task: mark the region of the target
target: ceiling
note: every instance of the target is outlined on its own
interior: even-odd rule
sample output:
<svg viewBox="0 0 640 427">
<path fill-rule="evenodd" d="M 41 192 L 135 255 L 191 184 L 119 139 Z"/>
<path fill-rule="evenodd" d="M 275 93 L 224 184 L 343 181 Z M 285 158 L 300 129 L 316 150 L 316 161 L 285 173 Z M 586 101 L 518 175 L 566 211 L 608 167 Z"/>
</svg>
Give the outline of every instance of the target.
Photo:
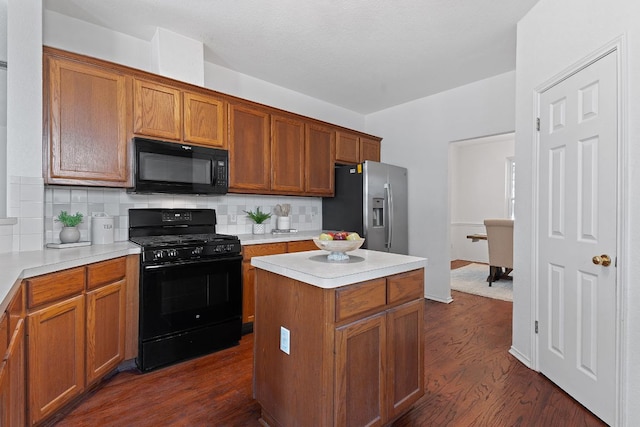
<svg viewBox="0 0 640 427">
<path fill-rule="evenodd" d="M 515 69 L 516 24 L 538 0 L 279 0 L 272 1 L 245 0 L 47 0 L 42 3 L 46 9 L 150 41 L 157 26 L 203 42 L 207 61 L 362 114 L 367 114 Z"/>
</svg>

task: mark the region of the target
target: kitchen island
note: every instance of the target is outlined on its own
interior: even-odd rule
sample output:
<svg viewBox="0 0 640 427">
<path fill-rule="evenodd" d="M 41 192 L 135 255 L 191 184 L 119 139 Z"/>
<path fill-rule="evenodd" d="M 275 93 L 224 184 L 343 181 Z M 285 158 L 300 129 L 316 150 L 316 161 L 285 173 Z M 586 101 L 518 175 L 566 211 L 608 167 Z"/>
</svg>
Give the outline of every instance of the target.
<svg viewBox="0 0 640 427">
<path fill-rule="evenodd" d="M 349 251 L 350 262 L 327 262 L 325 250 L 256 257 L 251 262 L 256 268 L 256 314 L 254 328 L 254 395 L 261 406 L 261 423 L 270 426 L 307 426 L 385 425 L 402 415 L 424 394 L 423 293 L 425 259 L 421 258 L 366 250 Z"/>
</svg>

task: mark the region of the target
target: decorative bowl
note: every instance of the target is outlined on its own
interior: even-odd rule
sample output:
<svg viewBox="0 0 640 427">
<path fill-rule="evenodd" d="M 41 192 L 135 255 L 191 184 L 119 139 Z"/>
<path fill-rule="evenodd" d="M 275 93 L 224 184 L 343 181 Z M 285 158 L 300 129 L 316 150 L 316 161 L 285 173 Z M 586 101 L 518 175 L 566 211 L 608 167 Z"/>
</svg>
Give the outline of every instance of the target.
<svg viewBox="0 0 640 427">
<path fill-rule="evenodd" d="M 360 248 L 366 239 L 362 238 L 355 240 L 321 240 L 318 238 L 312 238 L 318 248 L 330 252 L 330 254 L 326 257 L 331 261 L 346 261 L 350 258 L 346 253 Z"/>
</svg>

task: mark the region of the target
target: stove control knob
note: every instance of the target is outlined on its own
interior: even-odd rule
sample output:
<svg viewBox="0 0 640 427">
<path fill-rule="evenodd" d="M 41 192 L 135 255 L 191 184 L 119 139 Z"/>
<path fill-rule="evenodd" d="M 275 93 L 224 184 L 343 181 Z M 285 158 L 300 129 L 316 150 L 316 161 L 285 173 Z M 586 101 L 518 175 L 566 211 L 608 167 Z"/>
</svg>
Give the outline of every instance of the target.
<svg viewBox="0 0 640 427">
<path fill-rule="evenodd" d="M 167 255 L 170 257 L 176 257 L 177 255 L 177 250 L 175 249 L 170 249 L 167 251 Z"/>
<path fill-rule="evenodd" d="M 162 259 L 164 256 L 164 251 L 160 250 L 156 250 L 153 252 L 153 256 L 154 260 Z"/>
<path fill-rule="evenodd" d="M 192 255 L 199 255 L 203 253 L 204 248 L 202 247 L 195 247 L 192 251 Z"/>
</svg>

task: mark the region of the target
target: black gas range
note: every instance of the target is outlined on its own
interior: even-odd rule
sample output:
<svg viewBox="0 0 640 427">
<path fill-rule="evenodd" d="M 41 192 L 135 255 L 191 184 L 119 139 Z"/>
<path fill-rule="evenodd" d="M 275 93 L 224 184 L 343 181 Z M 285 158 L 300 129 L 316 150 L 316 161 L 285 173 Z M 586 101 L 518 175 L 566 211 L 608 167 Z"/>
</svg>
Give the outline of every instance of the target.
<svg viewBox="0 0 640 427">
<path fill-rule="evenodd" d="M 216 215 L 214 209 L 129 209 L 129 239 L 141 247 L 140 276 L 140 296 L 139 351 L 137 362 L 140 369 L 145 371 L 208 353 L 237 344 L 241 335 L 242 298 L 241 245 L 237 236 L 216 233 Z"/>
</svg>

